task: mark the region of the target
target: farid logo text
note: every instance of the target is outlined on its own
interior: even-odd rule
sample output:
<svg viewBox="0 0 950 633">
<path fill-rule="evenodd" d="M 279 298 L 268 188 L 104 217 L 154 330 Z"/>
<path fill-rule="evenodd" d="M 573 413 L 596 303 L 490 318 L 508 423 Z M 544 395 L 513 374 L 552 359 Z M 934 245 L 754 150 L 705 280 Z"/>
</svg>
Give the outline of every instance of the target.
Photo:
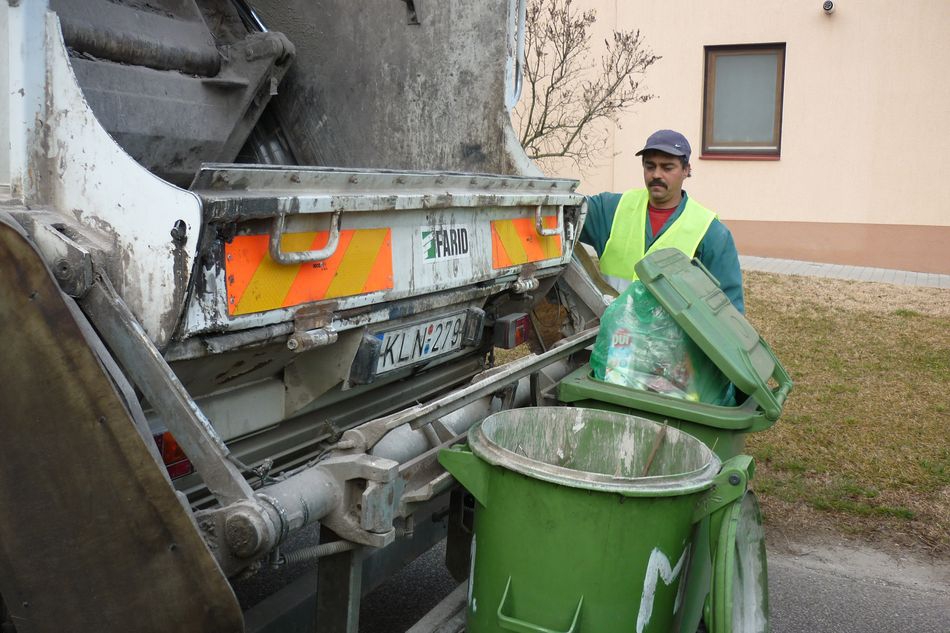
<svg viewBox="0 0 950 633">
<path fill-rule="evenodd" d="M 427 227 L 421 231 L 424 262 L 431 262 L 465 257 L 469 255 L 468 229 L 464 227 Z"/>
</svg>

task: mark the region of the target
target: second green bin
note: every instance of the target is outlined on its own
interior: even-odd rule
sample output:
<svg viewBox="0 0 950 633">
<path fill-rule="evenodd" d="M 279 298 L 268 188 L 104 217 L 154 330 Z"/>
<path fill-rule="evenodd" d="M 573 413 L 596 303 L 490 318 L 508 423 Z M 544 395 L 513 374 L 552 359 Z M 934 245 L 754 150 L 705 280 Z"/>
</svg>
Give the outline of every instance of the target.
<svg viewBox="0 0 950 633">
<path fill-rule="evenodd" d="M 559 400 L 564 403 L 637 415 L 663 422 L 687 432 L 704 442 L 724 461 L 742 452 L 745 434 L 765 430 L 777 420 L 792 385 L 791 379 L 769 346 L 730 301 L 706 271 L 677 249 L 664 249 L 648 255 L 636 265 L 637 276 L 686 333 L 735 386 L 741 401 L 737 406 L 722 406 L 681 399 L 673 396 L 617 385 L 594 379 L 590 365 L 583 366 L 564 379 L 559 386 Z"/>
</svg>

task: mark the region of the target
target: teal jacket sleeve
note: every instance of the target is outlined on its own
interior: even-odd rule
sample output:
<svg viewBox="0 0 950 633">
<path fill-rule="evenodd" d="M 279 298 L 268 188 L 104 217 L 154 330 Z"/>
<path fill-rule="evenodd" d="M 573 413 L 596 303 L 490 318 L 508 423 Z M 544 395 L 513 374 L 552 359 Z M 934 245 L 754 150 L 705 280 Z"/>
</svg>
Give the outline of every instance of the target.
<svg viewBox="0 0 950 633">
<path fill-rule="evenodd" d="M 580 235 L 580 241 L 593 247 L 598 256 L 602 255 L 610 234 L 615 213 L 622 195 L 621 193 L 604 192 L 597 195 L 585 197 L 588 205 L 586 219 Z"/>
<path fill-rule="evenodd" d="M 732 234 L 726 226 L 717 219 L 713 221 L 698 248 L 696 255 L 709 272 L 718 280 L 722 291 L 730 300 L 739 312 L 744 314 L 744 298 L 742 282 L 742 276 L 737 251 Z"/>
</svg>

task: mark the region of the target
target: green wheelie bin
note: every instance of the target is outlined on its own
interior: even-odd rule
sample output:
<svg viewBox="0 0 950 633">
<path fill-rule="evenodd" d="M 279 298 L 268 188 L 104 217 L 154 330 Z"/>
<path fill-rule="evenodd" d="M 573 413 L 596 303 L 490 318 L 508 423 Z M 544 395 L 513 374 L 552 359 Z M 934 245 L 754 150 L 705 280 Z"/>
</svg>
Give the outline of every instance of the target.
<svg viewBox="0 0 950 633">
<path fill-rule="evenodd" d="M 686 572 L 696 556 L 695 527 L 716 517 L 743 513 L 743 497 L 752 467 L 752 458 L 741 454 L 723 463 L 705 444 L 686 433 L 644 418 L 600 410 L 569 407 L 540 407 L 500 411 L 472 427 L 467 444 L 440 451 L 439 462 L 476 498 L 466 633 L 627 633 L 696 632 L 700 614 L 684 608 L 692 586 Z M 764 632 L 768 605 L 759 599 L 763 578 L 745 573 L 724 554 L 717 564 L 724 578 L 721 586 L 741 591 L 719 596 L 712 610 L 718 633 L 729 631 Z M 713 548 L 731 555 L 747 546 L 744 539 L 728 532 L 729 520 L 719 520 L 726 528 L 724 542 L 716 541 Z"/>
<path fill-rule="evenodd" d="M 595 379 L 589 365 L 583 366 L 565 378 L 559 385 L 558 399 L 563 403 L 628 413 L 664 422 L 687 432 L 703 441 L 724 460 L 743 452 L 745 434 L 766 430 L 779 418 L 785 399 L 792 387 L 791 379 L 769 346 L 735 307 L 703 268 L 676 249 L 663 249 L 647 256 L 635 267 L 640 280 L 693 341 L 745 397 L 735 406 L 724 406 L 692 401 L 654 392 L 612 384 Z"/>
<path fill-rule="evenodd" d="M 613 411 L 651 419 L 681 430 L 701 440 L 724 461 L 742 453 L 746 434 L 768 429 L 779 417 L 793 382 L 767 343 L 735 308 L 705 269 L 676 249 L 664 249 L 648 255 L 635 266 L 639 279 L 704 353 L 734 385 L 740 398 L 735 406 L 708 404 L 596 380 L 589 365 L 582 366 L 559 384 L 558 400 L 567 405 Z M 762 602 L 767 614 L 767 593 L 764 536 L 759 509 L 754 494 L 749 490 L 742 501 L 698 524 L 694 538 L 694 556 L 690 563 L 685 609 L 693 614 L 704 608 L 706 625 L 712 631 L 756 631 L 755 624 L 727 623 L 716 620 L 725 610 L 715 607 L 716 601 L 733 600 L 736 613 L 742 614 L 742 603 Z M 761 596 L 732 584 L 731 571 L 762 577 Z M 730 536 L 736 542 L 736 551 L 716 551 L 728 545 Z M 723 565 L 715 564 L 718 555 Z"/>
</svg>

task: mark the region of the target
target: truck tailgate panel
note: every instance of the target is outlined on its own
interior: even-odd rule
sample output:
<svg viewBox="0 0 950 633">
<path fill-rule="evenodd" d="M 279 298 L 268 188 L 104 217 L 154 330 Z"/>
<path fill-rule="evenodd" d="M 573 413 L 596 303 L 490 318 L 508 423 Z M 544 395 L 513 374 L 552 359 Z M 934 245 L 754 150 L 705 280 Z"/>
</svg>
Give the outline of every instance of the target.
<svg viewBox="0 0 950 633">
<path fill-rule="evenodd" d="M 201 264 L 190 294 L 181 336 L 249 329 L 293 320 L 299 306 L 327 301 L 332 314 L 399 300 L 416 300 L 431 294 L 513 282 L 523 276 L 543 277 L 557 274 L 570 259 L 583 208 L 582 197 L 574 192 L 576 181 L 509 176 L 323 168 L 231 165 L 205 165 L 191 187 L 204 203 L 204 231 L 199 248 Z M 348 324 L 337 319 L 332 326 L 346 330 Z"/>
<path fill-rule="evenodd" d="M 0 395 L 7 413 L 0 417 L 3 452 L 0 467 L 0 591 L 16 625 L 26 631 L 243 631 L 243 620 L 234 594 L 181 504 L 154 453 L 142 435 L 94 350 L 104 350 L 74 303 L 63 295 L 42 259 L 18 229 L 0 215 L 0 269 L 17 273 L 0 275 L 0 324 L 7 361 L 0 375 Z"/>
</svg>

